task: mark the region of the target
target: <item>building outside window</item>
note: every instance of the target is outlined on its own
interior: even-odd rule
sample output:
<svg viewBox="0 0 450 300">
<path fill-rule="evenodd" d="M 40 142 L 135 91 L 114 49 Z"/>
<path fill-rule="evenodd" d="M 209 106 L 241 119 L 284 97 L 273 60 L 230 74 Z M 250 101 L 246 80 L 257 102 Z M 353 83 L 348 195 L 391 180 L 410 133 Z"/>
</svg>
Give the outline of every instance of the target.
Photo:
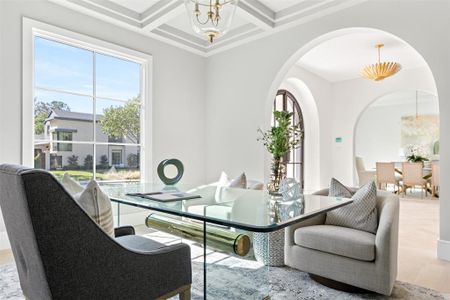
<svg viewBox="0 0 450 300">
<path fill-rule="evenodd" d="M 114 166 L 118 166 L 122 165 L 122 150 L 112 150 L 112 165 Z"/>
<path fill-rule="evenodd" d="M 72 141 L 72 132 L 57 131 L 53 131 L 55 132 L 52 132 L 52 140 L 55 141 Z M 53 149 L 56 151 L 72 151 L 72 144 L 70 143 L 53 143 Z"/>
<path fill-rule="evenodd" d="M 92 178 L 99 180 L 140 180 L 140 169 L 139 158 L 142 150 L 141 135 L 143 108 L 141 96 L 142 88 L 142 64 L 104 51 L 56 39 L 50 36 L 38 34 L 33 37 L 34 48 L 34 167 L 51 170 L 56 176 L 61 177 L 63 173 L 76 174 L 78 179 L 85 180 Z M 109 151 L 112 144 L 121 149 Z"/>
<path fill-rule="evenodd" d="M 112 165 L 114 166 L 118 166 L 122 165 L 123 161 L 122 160 L 122 150 L 112 150 L 112 156 L 111 154 L 112 160 Z"/>
</svg>

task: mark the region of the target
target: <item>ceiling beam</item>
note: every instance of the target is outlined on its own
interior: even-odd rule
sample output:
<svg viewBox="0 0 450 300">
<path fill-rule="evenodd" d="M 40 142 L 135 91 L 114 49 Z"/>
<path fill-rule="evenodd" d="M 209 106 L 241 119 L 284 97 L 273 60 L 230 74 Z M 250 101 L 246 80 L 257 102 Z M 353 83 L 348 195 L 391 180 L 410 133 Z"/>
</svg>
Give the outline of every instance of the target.
<svg viewBox="0 0 450 300">
<path fill-rule="evenodd" d="M 108 10 L 114 13 L 120 14 L 124 16 L 128 17 L 134 20 L 139 21 L 140 17 L 140 14 L 135 11 L 134 11 L 123 6 L 108 0 L 87 0 L 87 2 L 89 2 L 101 8 L 107 9 Z"/>
<path fill-rule="evenodd" d="M 142 27 L 144 30 L 151 31 L 156 28 L 165 23 L 184 12 L 185 12 L 184 2 L 180 0 L 173 1 L 161 0 L 151 7 L 142 14 L 142 18 L 144 19 L 142 23 Z"/>
<path fill-rule="evenodd" d="M 339 4 L 335 1 L 331 0 L 305 0 L 300 3 L 287 8 L 280 11 L 275 14 L 275 18 L 277 22 L 280 22 L 287 18 L 289 18 L 295 15 L 302 14 L 306 13 L 306 12 L 317 8 L 324 5 L 334 2 L 334 4 Z"/>
<path fill-rule="evenodd" d="M 116 21 L 122 22 L 135 27 L 140 27 L 140 23 L 131 16 L 126 14 L 121 13 L 111 9 L 112 8 L 107 8 L 98 5 L 93 2 L 89 2 L 84 0 L 49 0 L 51 1 L 67 7 L 76 7 L 80 8 L 85 12 L 89 14 L 96 14 L 101 16 L 110 18 Z"/>
<path fill-rule="evenodd" d="M 246 3 L 246 4 L 260 13 L 267 18 L 274 22 L 276 13 L 273 11 L 268 7 L 258 0 L 241 0 L 241 1 Z"/>
<path fill-rule="evenodd" d="M 162 25 L 158 27 L 158 32 L 164 32 L 173 36 L 175 36 L 184 40 L 191 43 L 201 47 L 206 47 L 208 42 L 206 39 L 201 39 L 201 38 L 194 35 L 178 29 L 169 25 L 165 24 Z"/>
<path fill-rule="evenodd" d="M 269 18 L 260 12 L 256 9 L 250 4 L 243 2 L 239 1 L 241 2 L 238 2 L 238 6 L 240 15 L 250 22 L 265 30 L 270 30 L 274 28 L 274 22 Z"/>
</svg>

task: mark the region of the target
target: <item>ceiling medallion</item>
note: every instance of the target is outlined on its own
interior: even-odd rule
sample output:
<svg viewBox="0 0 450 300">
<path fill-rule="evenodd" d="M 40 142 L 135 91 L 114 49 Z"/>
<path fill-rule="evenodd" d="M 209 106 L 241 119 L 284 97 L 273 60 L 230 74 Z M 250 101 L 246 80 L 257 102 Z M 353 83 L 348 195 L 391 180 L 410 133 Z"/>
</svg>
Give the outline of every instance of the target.
<svg viewBox="0 0 450 300">
<path fill-rule="evenodd" d="M 380 50 L 385 44 L 378 44 L 374 46 L 378 49 L 378 63 L 366 66 L 362 69 L 361 74 L 364 77 L 371 80 L 378 81 L 382 80 L 395 74 L 401 70 L 401 64 L 394 62 L 381 62 L 380 55 Z"/>
<path fill-rule="evenodd" d="M 202 37 L 206 37 L 212 44 L 216 38 L 225 34 L 230 28 L 236 9 L 237 4 L 239 0 L 185 0 L 185 4 L 194 32 Z"/>
</svg>

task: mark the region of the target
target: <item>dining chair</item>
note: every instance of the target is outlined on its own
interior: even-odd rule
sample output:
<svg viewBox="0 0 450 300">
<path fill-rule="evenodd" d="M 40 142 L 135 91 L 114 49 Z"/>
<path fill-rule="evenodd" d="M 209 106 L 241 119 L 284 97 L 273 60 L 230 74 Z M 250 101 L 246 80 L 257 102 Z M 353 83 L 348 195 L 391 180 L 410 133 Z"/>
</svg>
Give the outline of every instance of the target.
<svg viewBox="0 0 450 300">
<path fill-rule="evenodd" d="M 405 195 L 408 188 L 413 188 L 419 186 L 422 190 L 422 198 L 423 196 L 423 191 L 425 191 L 425 196 L 427 196 L 427 180 L 423 178 L 423 164 L 420 162 L 416 163 L 404 162 L 402 166 L 403 179 L 402 188 Z"/>
<path fill-rule="evenodd" d="M 437 190 L 439 190 L 440 172 L 440 168 L 439 163 L 435 162 L 434 161 L 431 165 L 431 170 L 432 174 L 431 181 L 432 197 L 436 197 L 437 193 Z"/>
<path fill-rule="evenodd" d="M 376 180 L 376 171 L 367 170 L 365 166 L 364 161 L 362 157 L 356 156 L 355 159 L 355 164 L 358 177 L 358 182 L 359 186 L 362 186 L 372 181 Z"/>
<path fill-rule="evenodd" d="M 384 185 L 385 183 L 386 190 L 388 185 L 388 184 L 392 184 L 394 187 L 394 192 L 396 186 L 398 191 L 400 187 L 400 178 L 396 176 L 395 171 L 395 163 L 391 162 L 377 162 L 376 165 L 376 175 L 378 188 L 381 189 L 383 183 Z"/>
</svg>

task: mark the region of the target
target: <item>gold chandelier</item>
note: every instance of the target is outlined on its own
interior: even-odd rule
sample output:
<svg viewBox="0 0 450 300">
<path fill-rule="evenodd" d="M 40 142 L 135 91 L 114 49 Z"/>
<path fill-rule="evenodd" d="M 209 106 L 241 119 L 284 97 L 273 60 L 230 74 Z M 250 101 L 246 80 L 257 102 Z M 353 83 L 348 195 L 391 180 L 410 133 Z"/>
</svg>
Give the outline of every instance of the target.
<svg viewBox="0 0 450 300">
<path fill-rule="evenodd" d="M 206 36 L 211 44 L 217 37 L 225 34 L 230 29 L 237 5 L 239 0 L 185 0 L 185 4 L 194 32 L 203 37 Z"/>
<path fill-rule="evenodd" d="M 380 50 L 385 44 L 378 44 L 374 46 L 378 49 L 378 63 L 366 66 L 362 69 L 361 74 L 364 77 L 371 80 L 378 81 L 382 80 L 395 74 L 401 70 L 401 64 L 394 62 L 381 62 L 380 55 Z"/>
</svg>

